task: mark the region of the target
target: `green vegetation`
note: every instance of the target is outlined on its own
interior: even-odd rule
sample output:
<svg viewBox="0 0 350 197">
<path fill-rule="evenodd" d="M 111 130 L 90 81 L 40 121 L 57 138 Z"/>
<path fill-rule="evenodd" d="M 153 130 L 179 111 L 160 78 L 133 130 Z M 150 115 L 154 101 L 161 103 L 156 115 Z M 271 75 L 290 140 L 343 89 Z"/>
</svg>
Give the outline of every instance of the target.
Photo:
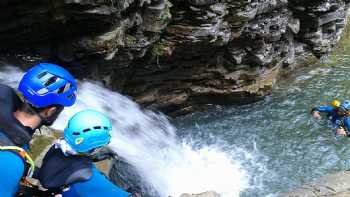
<svg viewBox="0 0 350 197">
<path fill-rule="evenodd" d="M 344 30 L 341 38 L 335 50 L 334 54 L 340 54 L 338 53 L 345 54 L 349 54 L 350 52 L 350 17 L 347 22 L 346 26 Z"/>
<path fill-rule="evenodd" d="M 171 14 L 170 7 L 171 9 L 172 5 L 170 1 L 166 1 L 166 7 L 164 11 L 159 17 L 160 22 L 161 21 L 165 21 L 171 19 L 172 15 Z"/>
<path fill-rule="evenodd" d="M 155 58 L 158 66 L 159 66 L 159 57 L 160 57 L 167 53 L 167 46 L 163 43 L 160 41 L 156 43 L 155 43 L 152 48 L 151 50 L 152 58 L 152 62 Z"/>
<path fill-rule="evenodd" d="M 49 136 L 39 135 L 34 138 L 30 148 L 30 150 L 29 152 L 33 159 L 34 160 L 44 151 L 46 147 L 47 147 L 51 144 L 52 144 L 55 139 L 58 139 L 53 136 Z"/>
<path fill-rule="evenodd" d="M 152 48 L 152 52 L 151 50 L 153 56 L 158 57 L 163 55 L 166 51 L 166 46 L 165 44 L 161 42 L 158 42 L 154 44 Z"/>
<path fill-rule="evenodd" d="M 350 53 L 350 20 L 348 19 L 347 23 L 343 31 L 343 33 L 333 52 L 329 55 L 329 59 L 330 61 L 320 63 L 321 66 L 327 67 L 331 66 L 331 67 L 335 66 L 340 62 L 338 61 L 343 61 L 349 57 Z"/>
<path fill-rule="evenodd" d="M 48 128 L 48 133 L 47 135 L 35 134 L 32 141 L 29 153 L 31 153 L 30 154 L 34 160 L 45 150 L 45 148 L 52 144 L 54 141 L 55 140 L 62 137 L 62 132 L 50 130 Z M 45 129 L 46 131 L 46 128 Z"/>
</svg>

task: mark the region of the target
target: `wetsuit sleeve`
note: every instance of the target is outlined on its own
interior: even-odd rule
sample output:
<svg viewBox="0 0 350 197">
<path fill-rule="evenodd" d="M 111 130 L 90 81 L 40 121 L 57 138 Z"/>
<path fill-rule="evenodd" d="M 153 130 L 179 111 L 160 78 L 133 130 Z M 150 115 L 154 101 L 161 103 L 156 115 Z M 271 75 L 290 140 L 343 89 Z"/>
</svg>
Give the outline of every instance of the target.
<svg viewBox="0 0 350 197">
<path fill-rule="evenodd" d="M 64 192 L 63 193 L 63 197 L 93 197 L 100 196 L 123 197 L 127 197 L 131 194 L 127 192 L 115 185 L 105 177 L 102 173 L 97 170 L 95 166 L 93 168 L 93 174 L 91 178 L 89 180 L 85 181 L 78 182 L 71 185 L 69 190 Z"/>
<path fill-rule="evenodd" d="M 321 106 L 314 108 L 314 111 L 324 112 L 329 113 L 333 111 L 334 109 L 334 107 L 327 105 L 323 106 Z"/>
<path fill-rule="evenodd" d="M 350 119 L 348 116 L 346 119 L 345 117 L 344 123 L 345 129 L 347 133 L 348 136 L 350 136 Z"/>
<path fill-rule="evenodd" d="M 0 196 L 3 197 L 13 197 L 17 191 L 18 190 L 19 182 L 24 172 L 24 164 L 22 158 L 21 158 L 16 154 L 12 152 L 8 151 L 0 151 L 0 183 Z"/>
</svg>

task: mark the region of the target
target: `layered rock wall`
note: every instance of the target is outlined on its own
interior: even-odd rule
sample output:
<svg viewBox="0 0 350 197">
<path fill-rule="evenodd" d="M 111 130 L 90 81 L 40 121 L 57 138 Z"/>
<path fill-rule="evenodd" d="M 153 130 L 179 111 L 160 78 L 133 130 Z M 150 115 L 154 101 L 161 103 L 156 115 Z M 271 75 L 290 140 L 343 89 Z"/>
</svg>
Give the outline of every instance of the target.
<svg viewBox="0 0 350 197">
<path fill-rule="evenodd" d="M 209 103 L 249 103 L 261 98 L 268 93 L 282 70 L 289 70 L 293 68 L 297 60 L 312 55 L 320 57 L 329 53 L 336 44 L 346 23 L 346 16 L 349 0 L 176 0 L 34 0 L 2 0 L 0 6 L 4 8 L 0 15 L 0 50 L 4 57 L 22 57 L 26 60 L 28 54 L 37 61 L 50 60 L 66 66 L 81 78 L 88 78 L 101 81 L 107 86 L 131 97 L 145 106 L 154 107 L 169 113 L 184 110 L 191 110 L 192 106 Z"/>
</svg>

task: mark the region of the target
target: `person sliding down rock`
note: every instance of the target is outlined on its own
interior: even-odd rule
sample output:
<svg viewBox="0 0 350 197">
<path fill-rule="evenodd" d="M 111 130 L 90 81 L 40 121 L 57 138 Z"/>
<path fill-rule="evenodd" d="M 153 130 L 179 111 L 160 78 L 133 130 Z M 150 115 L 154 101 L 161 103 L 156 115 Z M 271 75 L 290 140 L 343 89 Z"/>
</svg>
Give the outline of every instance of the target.
<svg viewBox="0 0 350 197">
<path fill-rule="evenodd" d="M 27 152 L 29 147 L 29 143 L 35 130 L 43 125 L 50 126 L 56 119 L 64 107 L 70 106 L 74 104 L 76 100 L 76 92 L 77 86 L 74 77 L 66 70 L 56 65 L 47 63 L 42 63 L 33 67 L 25 73 L 19 84 L 18 91 L 19 97 L 14 89 L 4 84 L 0 84 L 0 176 L 0 197 L 13 197 L 18 189 L 20 180 L 27 175 L 31 176 L 35 167 L 33 161 Z"/>
<path fill-rule="evenodd" d="M 64 131 L 64 138 L 56 141 L 49 150 L 44 157 L 42 165 L 38 174 L 38 178 L 42 186 L 51 191 L 64 197 L 112 197 L 126 197 L 132 195 L 119 187 L 115 185 L 109 180 L 97 169 L 93 163 L 94 159 L 104 159 L 107 157 L 94 157 L 102 148 L 109 144 L 111 138 L 110 133 L 112 126 L 110 120 L 106 116 L 99 112 L 92 110 L 85 110 L 75 114 L 69 121 Z"/>
<path fill-rule="evenodd" d="M 327 118 L 330 120 L 333 125 L 336 134 L 342 136 L 350 136 L 350 121 L 349 117 L 350 109 L 350 101 L 345 101 L 341 103 L 338 101 L 333 101 L 331 105 L 326 105 L 313 108 L 311 111 L 312 116 L 317 119 L 321 119 L 321 113 L 326 113 Z"/>
</svg>

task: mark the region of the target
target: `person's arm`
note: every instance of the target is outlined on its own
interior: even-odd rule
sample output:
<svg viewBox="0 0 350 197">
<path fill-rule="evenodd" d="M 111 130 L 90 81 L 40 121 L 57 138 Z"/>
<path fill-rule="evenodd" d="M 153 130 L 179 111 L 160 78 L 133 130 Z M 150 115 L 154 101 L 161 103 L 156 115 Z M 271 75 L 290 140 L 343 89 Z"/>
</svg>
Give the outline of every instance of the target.
<svg viewBox="0 0 350 197">
<path fill-rule="evenodd" d="M 323 105 L 325 106 L 321 106 L 313 108 L 312 111 L 313 113 L 313 111 L 324 112 L 328 113 L 333 111 L 334 109 L 334 107 L 327 105 Z"/>
<path fill-rule="evenodd" d="M 69 189 L 68 190 L 63 192 L 63 197 L 90 197 L 103 196 L 124 197 L 129 197 L 131 194 L 125 191 L 119 187 L 115 185 L 109 180 L 100 172 L 97 170 L 95 166 L 93 168 L 93 174 L 91 178 L 89 180 L 76 183 L 71 185 Z"/>
<path fill-rule="evenodd" d="M 336 135 L 341 136 L 349 136 L 350 138 L 350 121 L 349 117 L 344 117 L 342 120 L 342 124 L 337 126 L 337 128 L 335 128 Z"/>
<path fill-rule="evenodd" d="M 341 127 L 336 128 L 335 133 L 336 131 L 336 135 L 341 136 L 347 136 L 348 135 L 346 129 L 344 127 L 340 126 Z"/>
<path fill-rule="evenodd" d="M 345 135 L 350 137 L 350 118 L 349 117 L 345 117 L 347 118 L 344 118 L 344 126 L 345 128 L 344 129 L 346 134 Z"/>
<path fill-rule="evenodd" d="M 311 110 L 311 114 L 314 118 L 319 119 L 321 119 L 321 114 L 319 113 L 324 112 L 329 113 L 333 111 L 334 109 L 334 107 L 327 105 L 323 106 L 315 107 Z"/>
</svg>

